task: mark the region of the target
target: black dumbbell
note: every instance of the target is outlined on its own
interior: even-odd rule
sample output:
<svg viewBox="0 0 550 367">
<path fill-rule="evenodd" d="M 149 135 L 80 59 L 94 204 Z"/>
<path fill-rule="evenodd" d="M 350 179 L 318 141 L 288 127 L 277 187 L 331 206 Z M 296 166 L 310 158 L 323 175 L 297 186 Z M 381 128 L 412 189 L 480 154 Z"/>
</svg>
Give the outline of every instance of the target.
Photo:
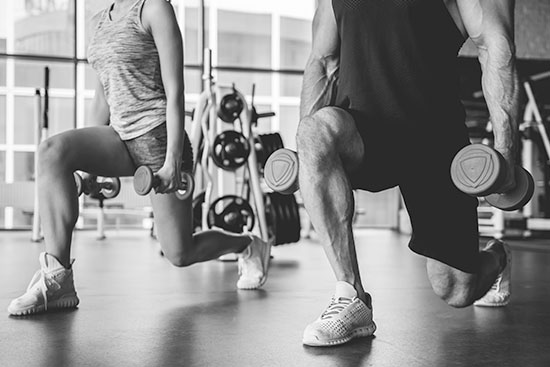
<svg viewBox="0 0 550 367">
<path fill-rule="evenodd" d="M 453 182 L 458 189 L 467 194 L 474 196 L 485 197 L 486 201 L 494 207 L 507 211 L 511 211 L 519 209 L 529 202 L 533 195 L 534 191 L 534 180 L 530 173 L 520 166 L 515 166 L 515 176 L 516 186 L 512 189 L 503 193 L 499 193 L 499 189 L 505 184 L 505 179 L 507 175 L 507 165 L 503 156 L 495 150 L 483 144 L 473 144 L 465 147 L 459 151 L 453 160 L 451 167 L 451 177 Z"/>
<path fill-rule="evenodd" d="M 283 148 L 275 151 L 274 153 L 270 155 L 266 162 L 264 170 L 264 177 L 267 185 L 273 190 L 282 194 L 291 194 L 299 189 L 298 170 L 298 158 L 297 153 L 291 150 Z"/>
<path fill-rule="evenodd" d="M 152 189 L 158 187 L 160 184 L 160 180 L 156 174 L 147 166 L 140 166 L 136 171 L 134 175 L 134 188 L 137 194 L 144 196 L 148 194 Z M 194 188 L 194 180 L 191 174 L 182 171 L 180 184 L 178 189 L 175 193 L 179 200 L 185 200 L 192 196 Z"/>
<path fill-rule="evenodd" d="M 101 195 L 106 199 L 110 199 L 116 197 L 120 192 L 121 185 L 119 177 L 111 177 L 89 176 L 84 178 L 74 171 L 74 175 L 78 196 L 82 195 L 83 193 L 92 197 L 97 197 Z"/>
</svg>

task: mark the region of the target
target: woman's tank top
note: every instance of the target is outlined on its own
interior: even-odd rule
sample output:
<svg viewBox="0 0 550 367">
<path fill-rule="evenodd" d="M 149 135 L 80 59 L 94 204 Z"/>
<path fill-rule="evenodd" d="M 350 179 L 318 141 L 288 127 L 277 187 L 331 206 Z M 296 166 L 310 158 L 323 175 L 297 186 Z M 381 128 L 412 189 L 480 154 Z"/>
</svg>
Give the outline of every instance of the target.
<svg viewBox="0 0 550 367">
<path fill-rule="evenodd" d="M 141 19 L 142 8 L 146 0 L 137 0 L 124 17 L 113 21 L 110 17 L 111 6 L 98 14 L 98 22 L 88 50 L 88 60 L 97 73 L 104 88 L 105 96 L 110 108 L 110 124 L 119 134 L 122 140 L 128 140 L 139 136 L 166 122 L 166 97 L 161 77 L 159 55 L 153 37 L 143 26 Z"/>
</svg>

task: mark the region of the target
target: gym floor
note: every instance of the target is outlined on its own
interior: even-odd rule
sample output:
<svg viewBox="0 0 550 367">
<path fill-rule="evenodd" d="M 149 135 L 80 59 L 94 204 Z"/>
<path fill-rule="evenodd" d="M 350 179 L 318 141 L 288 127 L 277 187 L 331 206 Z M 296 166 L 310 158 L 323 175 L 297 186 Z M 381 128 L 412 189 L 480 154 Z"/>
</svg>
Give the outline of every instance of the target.
<svg viewBox="0 0 550 367">
<path fill-rule="evenodd" d="M 210 261 L 184 269 L 175 268 L 159 255 L 157 244 L 144 231 L 108 232 L 108 240 L 96 241 L 93 232 L 76 232 L 73 250 L 76 286 L 81 300 L 81 306 L 75 310 L 21 318 L 0 316 L 0 366 L 56 366 L 386 366 L 391 367 L 438 366 L 550 366 L 550 246 L 547 241 L 510 241 L 514 249 L 512 303 L 504 309 L 467 308 L 458 310 L 448 307 L 433 294 L 425 274 L 425 261 L 406 248 L 408 237 L 382 230 L 366 230 L 356 232 L 359 261 L 364 281 L 374 300 L 374 315 L 378 328 L 374 338 L 357 339 L 346 345 L 332 348 L 309 348 L 300 344 L 303 330 L 328 304 L 334 285 L 333 277 L 320 245 L 311 240 L 275 248 L 269 280 L 261 291 L 236 291 L 237 267 L 235 262 Z M 22 293 L 38 267 L 37 257 L 43 245 L 30 243 L 28 232 L 4 232 L 0 237 L 0 306 L 5 309 L 10 300 Z"/>
</svg>

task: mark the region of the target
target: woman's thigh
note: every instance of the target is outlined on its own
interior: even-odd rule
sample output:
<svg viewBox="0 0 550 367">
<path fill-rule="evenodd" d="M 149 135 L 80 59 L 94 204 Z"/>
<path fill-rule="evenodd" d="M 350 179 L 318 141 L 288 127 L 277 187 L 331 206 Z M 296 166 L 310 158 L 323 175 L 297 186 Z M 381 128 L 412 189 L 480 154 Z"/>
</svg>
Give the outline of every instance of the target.
<svg viewBox="0 0 550 367">
<path fill-rule="evenodd" d="M 91 174 L 110 177 L 123 176 L 132 176 L 135 170 L 134 164 L 128 152 L 124 143 L 119 136 L 111 127 L 105 126 L 90 127 L 72 130 L 53 136 L 43 143 L 41 150 L 42 158 L 46 163 L 53 157 L 54 161 L 49 161 L 50 164 L 56 164 L 63 165 L 73 171 L 79 170 L 87 172 Z"/>
</svg>

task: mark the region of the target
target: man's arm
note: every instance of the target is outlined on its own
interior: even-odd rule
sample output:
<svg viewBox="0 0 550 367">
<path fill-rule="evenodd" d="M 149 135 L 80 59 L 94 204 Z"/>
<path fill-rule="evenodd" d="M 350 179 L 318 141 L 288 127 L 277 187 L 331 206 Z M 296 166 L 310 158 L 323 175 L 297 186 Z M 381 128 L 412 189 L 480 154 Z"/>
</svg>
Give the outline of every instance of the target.
<svg viewBox="0 0 550 367">
<path fill-rule="evenodd" d="M 470 37 L 477 47 L 482 71 L 482 87 L 489 111 L 495 138 L 495 147 L 506 159 L 510 168 L 514 165 L 518 147 L 519 89 L 519 84 L 516 67 L 514 35 L 514 0 L 456 0 L 465 27 Z M 513 176 L 509 175 L 506 186 L 503 191 L 514 184 Z M 509 169 L 510 173 L 514 169 Z"/>
<path fill-rule="evenodd" d="M 305 117 L 311 115 L 321 108 L 328 105 L 333 97 L 338 77 L 339 65 L 339 39 L 336 21 L 333 10 L 331 0 L 319 0 L 318 5 L 313 21 L 313 33 L 312 50 L 305 69 L 301 96 L 300 119 Z"/>
</svg>

